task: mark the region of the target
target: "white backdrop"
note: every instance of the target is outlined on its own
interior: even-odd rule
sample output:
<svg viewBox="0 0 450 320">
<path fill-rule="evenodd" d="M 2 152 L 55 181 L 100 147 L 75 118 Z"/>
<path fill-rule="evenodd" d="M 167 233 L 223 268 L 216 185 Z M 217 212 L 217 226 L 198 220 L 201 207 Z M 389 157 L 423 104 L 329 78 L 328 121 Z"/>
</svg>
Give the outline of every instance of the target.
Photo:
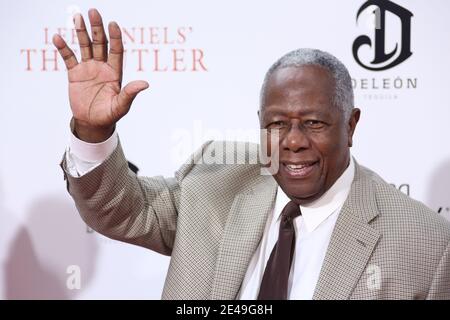
<svg viewBox="0 0 450 320">
<path fill-rule="evenodd" d="M 70 113 L 67 95 L 67 79 L 60 57 L 55 64 L 51 35 L 58 31 L 72 44 L 71 13 L 79 10 L 86 16 L 88 8 L 97 7 L 106 22 L 114 20 L 127 31 L 125 82 L 136 79 L 148 80 L 151 87 L 136 99 L 130 112 L 120 123 L 118 128 L 127 157 L 139 167 L 141 175 L 172 175 L 186 155 L 210 137 L 252 139 L 252 130 L 258 128 L 256 113 L 260 86 L 267 67 L 285 52 L 301 47 L 315 47 L 332 53 L 346 64 L 354 80 L 356 105 L 362 109 L 362 116 L 356 132 L 353 154 L 359 162 L 373 169 L 388 181 L 450 219 L 450 127 L 449 76 L 450 72 L 449 1 L 395 0 L 398 4 L 412 12 L 411 27 L 411 56 L 399 65 L 384 71 L 370 71 L 357 64 L 352 53 L 353 41 L 360 35 L 374 36 L 373 15 L 365 11 L 357 22 L 356 15 L 364 0 L 330 1 L 283 0 L 275 1 L 135 1 L 1 1 L 0 118 L 0 299 L 32 298 L 87 299 L 141 298 L 159 299 L 169 259 L 145 249 L 107 239 L 86 229 L 66 191 L 62 173 L 58 165 L 68 141 Z M 400 20 L 393 14 L 386 13 L 386 52 L 392 50 L 400 40 Z M 361 58 L 368 60 L 373 51 L 368 47 L 360 47 Z M 78 288 L 72 276 L 81 274 Z"/>
</svg>

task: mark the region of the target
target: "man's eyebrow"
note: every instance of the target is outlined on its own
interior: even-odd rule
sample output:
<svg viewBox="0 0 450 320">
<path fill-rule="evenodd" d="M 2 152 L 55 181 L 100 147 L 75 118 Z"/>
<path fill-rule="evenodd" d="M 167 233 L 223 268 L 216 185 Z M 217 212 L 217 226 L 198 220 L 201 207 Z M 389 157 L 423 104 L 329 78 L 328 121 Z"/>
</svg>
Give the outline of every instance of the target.
<svg viewBox="0 0 450 320">
<path fill-rule="evenodd" d="M 283 107 L 270 107 L 270 110 L 266 108 L 264 111 L 264 116 L 272 116 L 276 114 L 286 115 L 289 112 Z M 308 115 L 314 115 L 326 117 L 326 113 L 320 111 L 315 108 L 307 108 L 309 109 L 304 109 L 300 112 L 297 113 L 301 115 L 303 116 Z"/>
</svg>

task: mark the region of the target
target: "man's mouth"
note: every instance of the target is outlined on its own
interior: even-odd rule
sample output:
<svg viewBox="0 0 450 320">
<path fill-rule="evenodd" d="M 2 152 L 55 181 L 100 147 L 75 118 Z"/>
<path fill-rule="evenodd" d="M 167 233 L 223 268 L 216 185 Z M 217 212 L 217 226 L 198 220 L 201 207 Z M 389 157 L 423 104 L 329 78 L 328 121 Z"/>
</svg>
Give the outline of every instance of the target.
<svg viewBox="0 0 450 320">
<path fill-rule="evenodd" d="M 297 164 L 289 163 L 283 163 L 283 167 L 285 168 L 285 171 L 289 176 L 297 178 L 302 178 L 306 177 L 314 170 L 316 166 L 319 162 L 317 161 L 312 161 L 310 162 L 306 162 Z"/>
</svg>

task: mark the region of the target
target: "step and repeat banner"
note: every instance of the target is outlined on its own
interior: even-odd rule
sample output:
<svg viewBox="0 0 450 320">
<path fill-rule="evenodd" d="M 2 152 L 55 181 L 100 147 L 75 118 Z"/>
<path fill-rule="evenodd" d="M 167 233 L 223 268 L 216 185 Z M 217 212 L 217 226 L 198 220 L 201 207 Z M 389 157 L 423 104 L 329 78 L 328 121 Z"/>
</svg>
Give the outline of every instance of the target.
<svg viewBox="0 0 450 320">
<path fill-rule="evenodd" d="M 0 1 L 1 40 L 0 88 L 0 299 L 38 298 L 77 299 L 121 298 L 154 299 L 160 298 L 169 259 L 146 249 L 108 239 L 96 233 L 83 223 L 66 189 L 59 163 L 68 142 L 71 113 L 68 100 L 67 77 L 63 62 L 51 42 L 52 34 L 59 33 L 75 51 L 80 52 L 71 16 L 80 11 L 86 18 L 88 9 L 94 7 L 102 14 L 104 22 L 117 21 L 122 29 L 126 52 L 125 57 L 124 82 L 141 79 L 150 82 L 150 88 L 137 97 L 129 114 L 119 122 L 118 131 L 128 159 L 143 176 L 171 176 L 188 155 L 208 139 L 233 139 L 257 141 L 259 126 L 257 116 L 259 92 L 265 72 L 276 59 L 295 48 L 310 47 L 328 51 L 345 63 L 352 77 L 356 104 L 363 112 L 356 131 L 352 153 L 358 162 L 372 169 L 403 192 L 423 203 L 450 220 L 450 21 L 446 15 L 450 10 L 450 2 L 446 0 L 344 1 L 318 0 L 240 1 L 236 0 L 218 1 L 136 1 L 29 1 Z"/>
</svg>

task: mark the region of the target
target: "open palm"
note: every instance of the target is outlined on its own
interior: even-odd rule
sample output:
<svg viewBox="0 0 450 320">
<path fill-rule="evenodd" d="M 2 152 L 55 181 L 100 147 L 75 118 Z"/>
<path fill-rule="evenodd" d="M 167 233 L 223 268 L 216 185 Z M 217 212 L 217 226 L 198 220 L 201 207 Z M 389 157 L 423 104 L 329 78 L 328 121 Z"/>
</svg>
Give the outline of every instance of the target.
<svg viewBox="0 0 450 320">
<path fill-rule="evenodd" d="M 53 36 L 53 42 L 64 60 L 68 70 L 69 88 L 69 99 L 74 119 L 79 125 L 94 130 L 114 127 L 115 123 L 128 112 L 132 102 L 138 93 L 148 87 L 148 83 L 144 81 L 134 81 L 121 88 L 123 61 L 123 46 L 120 28 L 115 22 L 111 22 L 108 27 L 110 42 L 110 49 L 108 54 L 107 49 L 108 44 L 101 17 L 97 10 L 91 8 L 89 15 L 92 33 L 92 42 L 89 36 L 82 16 L 78 13 L 74 18 L 75 26 L 80 47 L 82 62 L 78 62 L 73 52 L 67 45 L 63 38 L 58 35 Z"/>
</svg>

